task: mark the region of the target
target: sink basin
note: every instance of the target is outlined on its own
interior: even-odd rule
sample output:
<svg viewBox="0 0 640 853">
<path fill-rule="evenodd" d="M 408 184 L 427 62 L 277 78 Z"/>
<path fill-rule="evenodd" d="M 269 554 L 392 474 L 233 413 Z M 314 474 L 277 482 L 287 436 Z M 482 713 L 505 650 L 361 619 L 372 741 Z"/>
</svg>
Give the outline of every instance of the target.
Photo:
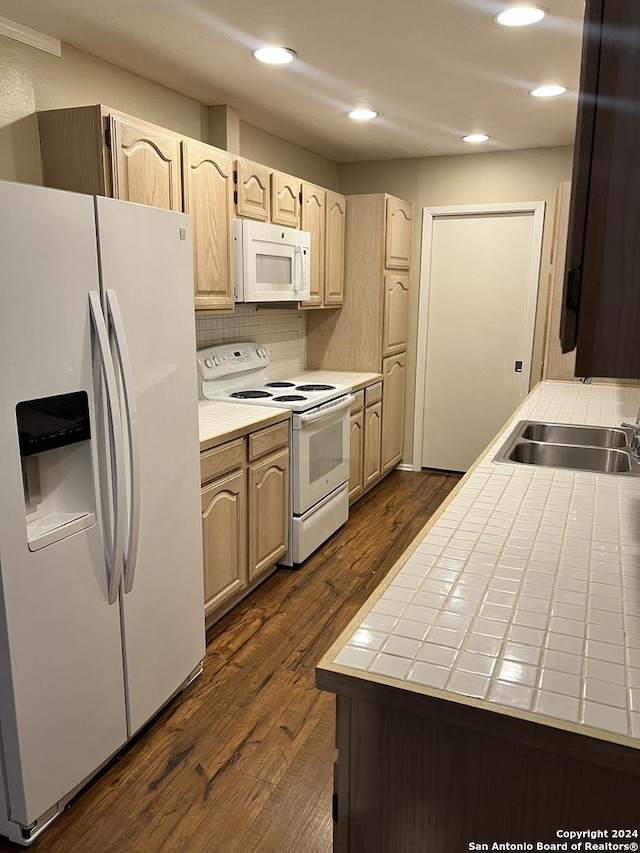
<svg viewBox="0 0 640 853">
<path fill-rule="evenodd" d="M 528 440 L 548 443 L 610 448 L 627 448 L 628 440 L 627 433 L 622 429 L 561 424 L 530 422 L 524 422 L 524 426 L 520 433 L 521 437 Z"/>
<path fill-rule="evenodd" d="M 628 473 L 631 469 L 631 461 L 629 455 L 625 450 L 597 447 L 561 444 L 555 444 L 530 441 L 517 441 L 507 454 L 508 460 L 519 463 L 549 467 L 566 468 L 605 473 Z"/>
<path fill-rule="evenodd" d="M 526 421 L 521 421 L 516 426 L 493 461 L 500 462 L 632 476 L 640 476 L 640 466 L 629 452 L 629 433 L 623 429 Z"/>
</svg>

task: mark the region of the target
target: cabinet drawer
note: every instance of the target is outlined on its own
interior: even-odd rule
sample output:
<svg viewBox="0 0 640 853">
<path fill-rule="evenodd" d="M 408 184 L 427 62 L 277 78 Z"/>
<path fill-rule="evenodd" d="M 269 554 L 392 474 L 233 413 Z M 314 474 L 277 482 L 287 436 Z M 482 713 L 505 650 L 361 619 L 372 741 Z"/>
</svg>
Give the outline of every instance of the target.
<svg viewBox="0 0 640 853">
<path fill-rule="evenodd" d="M 365 390 L 365 405 L 369 406 L 381 400 L 382 398 L 382 384 L 383 383 L 379 382 L 369 386 Z"/>
<path fill-rule="evenodd" d="M 354 413 L 358 412 L 362 410 L 364 406 L 364 389 L 354 393 L 354 400 L 351 405 L 350 412 Z"/>
<path fill-rule="evenodd" d="M 289 434 L 289 423 L 286 421 L 253 433 L 249 434 L 248 457 L 250 462 L 276 449 L 287 445 Z"/>
<path fill-rule="evenodd" d="M 236 440 L 222 445 L 213 449 L 203 452 L 200 457 L 201 479 L 201 485 L 236 468 L 241 467 L 244 461 L 245 453 L 245 440 L 242 438 Z"/>
</svg>

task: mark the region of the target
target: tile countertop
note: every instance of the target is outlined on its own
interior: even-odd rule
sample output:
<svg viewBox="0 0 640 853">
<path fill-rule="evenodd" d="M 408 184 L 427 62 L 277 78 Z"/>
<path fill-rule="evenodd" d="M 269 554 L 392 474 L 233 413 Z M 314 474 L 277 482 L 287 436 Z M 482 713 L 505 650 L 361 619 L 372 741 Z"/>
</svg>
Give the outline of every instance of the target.
<svg viewBox="0 0 640 853">
<path fill-rule="evenodd" d="M 229 403 L 214 401 L 198 401 L 200 451 L 206 450 L 225 442 L 242 436 L 256 429 L 260 429 L 290 418 L 290 411 L 273 407 L 253 406 L 249 404 Z"/>
<path fill-rule="evenodd" d="M 413 552 L 403 558 L 320 662 L 319 669 L 487 709 L 640 749 L 640 478 L 497 463 L 491 461 L 519 419 L 615 426 L 635 418 L 640 400 L 640 387 L 540 382 L 412 546 Z"/>
<path fill-rule="evenodd" d="M 349 385 L 354 392 L 383 379 L 382 374 L 371 372 L 358 372 L 338 371 L 316 370 L 307 370 L 292 377 L 292 381 L 312 383 L 310 382 L 333 384 L 340 384 Z"/>
</svg>

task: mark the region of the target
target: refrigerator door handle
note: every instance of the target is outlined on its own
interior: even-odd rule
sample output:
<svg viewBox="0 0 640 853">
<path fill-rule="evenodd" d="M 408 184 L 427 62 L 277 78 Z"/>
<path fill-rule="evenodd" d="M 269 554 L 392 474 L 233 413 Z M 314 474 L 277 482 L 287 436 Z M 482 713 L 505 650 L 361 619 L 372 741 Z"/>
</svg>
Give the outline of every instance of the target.
<svg viewBox="0 0 640 853">
<path fill-rule="evenodd" d="M 115 371 L 109 347 L 108 332 L 103 314 L 99 295 L 97 291 L 89 291 L 91 319 L 100 354 L 101 366 L 105 382 L 108 417 L 108 427 L 112 464 L 113 499 L 114 503 L 113 539 L 111 551 L 107 556 L 109 573 L 108 582 L 108 600 L 111 605 L 117 601 L 123 563 L 123 543 L 125 524 L 125 486 L 123 478 L 124 466 L 124 458 L 122 428 Z"/>
<path fill-rule="evenodd" d="M 130 592 L 133 586 L 138 553 L 140 522 L 140 463 L 137 414 L 135 398 L 135 393 L 131 363 L 124 327 L 115 291 L 107 288 L 106 295 L 108 316 L 114 332 L 115 347 L 121 373 L 128 438 L 128 449 L 130 485 L 129 538 L 124 564 L 124 593 Z"/>
</svg>

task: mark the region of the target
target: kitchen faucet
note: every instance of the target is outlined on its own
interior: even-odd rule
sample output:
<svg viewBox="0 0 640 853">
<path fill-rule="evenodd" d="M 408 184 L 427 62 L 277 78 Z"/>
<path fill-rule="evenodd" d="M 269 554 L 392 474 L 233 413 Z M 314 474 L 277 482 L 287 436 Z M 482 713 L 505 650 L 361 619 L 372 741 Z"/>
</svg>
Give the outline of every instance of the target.
<svg viewBox="0 0 640 853">
<path fill-rule="evenodd" d="M 623 422 L 621 427 L 626 427 L 632 429 L 632 434 L 630 448 L 631 453 L 634 457 L 636 459 L 640 460 L 640 407 L 634 424 Z"/>
</svg>

